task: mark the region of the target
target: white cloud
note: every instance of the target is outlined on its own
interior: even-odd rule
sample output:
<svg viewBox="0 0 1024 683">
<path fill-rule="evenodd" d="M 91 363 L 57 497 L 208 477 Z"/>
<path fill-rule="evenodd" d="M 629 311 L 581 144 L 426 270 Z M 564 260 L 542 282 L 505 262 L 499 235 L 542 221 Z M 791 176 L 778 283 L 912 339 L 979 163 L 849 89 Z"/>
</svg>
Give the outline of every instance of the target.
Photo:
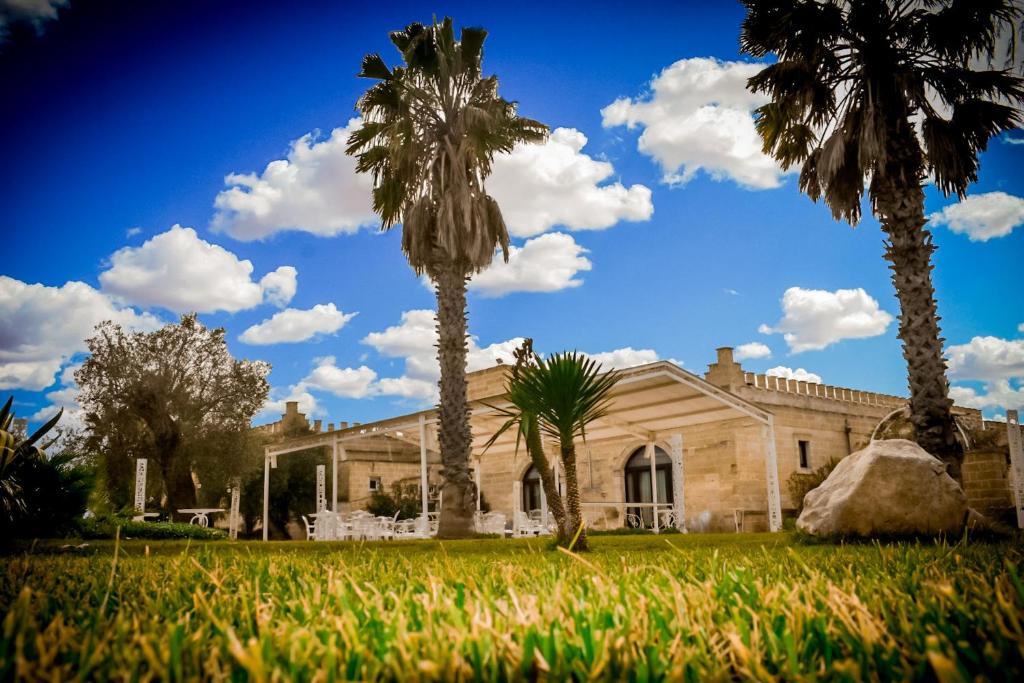
<svg viewBox="0 0 1024 683">
<path fill-rule="evenodd" d="M 809 372 L 803 368 L 794 369 L 784 366 L 776 366 L 766 371 L 766 376 L 775 376 L 793 380 L 821 384 L 822 380 L 820 376 L 814 373 Z"/>
<path fill-rule="evenodd" d="M 69 0 L 0 0 L 0 40 L 5 39 L 7 32 L 7 27 L 14 22 L 23 21 L 32 23 L 38 29 L 44 21 L 56 19 L 58 15 L 58 8 L 66 6 Z"/>
<path fill-rule="evenodd" d="M 215 200 L 216 212 L 210 226 L 216 231 L 223 231 L 237 239 L 247 241 L 264 239 L 277 232 L 287 230 L 299 230 L 325 236 L 356 232 L 362 227 L 376 224 L 377 218 L 372 209 L 372 182 L 369 174 L 357 174 L 355 170 L 356 159 L 344 153 L 349 135 L 361 125 L 360 119 L 352 119 L 345 127 L 334 129 L 326 140 L 316 141 L 316 134 L 308 134 L 294 141 L 286 158 L 270 162 L 261 174 L 230 174 L 224 179 L 229 188 L 219 193 Z"/>
<path fill-rule="evenodd" d="M 300 342 L 308 340 L 319 334 L 333 334 L 342 328 L 356 313 L 347 314 L 339 311 L 333 303 L 315 305 L 310 309 L 305 310 L 289 308 L 274 314 L 271 318 L 246 329 L 239 338 L 242 342 L 255 345 L 264 345 Z"/>
<path fill-rule="evenodd" d="M 1024 138 L 1017 138 L 1011 137 L 1007 134 L 1004 134 L 1000 139 L 1005 143 L 1013 145 L 1024 145 Z"/>
<path fill-rule="evenodd" d="M 951 386 L 950 395 L 958 405 L 976 408 L 1024 409 L 1024 339 L 1008 340 L 990 336 L 977 336 L 965 344 L 950 346 L 947 350 L 949 374 L 952 379 L 983 382 L 984 391 L 980 392 L 973 388 L 964 386 Z"/>
<path fill-rule="evenodd" d="M 234 253 L 199 238 L 194 229 L 175 225 L 171 229 L 148 240 L 139 247 L 124 247 L 111 256 L 111 267 L 98 275 L 103 291 L 140 306 L 158 306 L 177 312 L 212 312 L 221 310 L 233 312 L 254 307 L 266 299 L 276 305 L 285 305 L 295 293 L 297 271 L 292 266 L 283 266 L 265 276 L 258 283 L 252 280 L 253 264 L 247 260 L 240 260 Z"/>
<path fill-rule="evenodd" d="M 576 277 L 580 272 L 590 271 L 592 263 L 583 255 L 588 251 L 577 244 L 571 236 L 563 233 L 549 233 L 527 241 L 522 247 L 511 246 L 508 264 L 498 254 L 489 267 L 472 278 L 468 287 L 490 297 L 497 297 L 514 292 L 552 292 L 580 286 L 583 282 Z"/>
<path fill-rule="evenodd" d="M 751 93 L 746 87 L 746 80 L 761 70 L 764 65 L 739 62 L 726 62 L 711 58 L 694 58 L 679 60 L 665 69 L 650 82 L 650 96 L 634 99 L 620 98 L 601 110 L 605 128 L 624 125 L 631 129 L 641 126 L 643 131 L 638 140 L 638 150 L 656 160 L 662 168 L 665 182 L 677 184 L 688 183 L 701 169 L 715 180 L 730 179 L 742 186 L 753 189 L 775 188 L 780 185 L 783 174 L 778 164 L 762 152 L 762 142 L 755 129 L 752 111 L 769 100 L 764 95 Z"/>
<path fill-rule="evenodd" d="M 437 343 L 436 320 L 435 312 L 427 309 L 404 311 L 399 324 L 368 335 L 361 342 L 372 347 L 380 354 L 387 357 L 405 359 L 405 374 L 413 378 L 436 381 L 439 376 L 435 347 Z"/>
<path fill-rule="evenodd" d="M 440 372 L 436 356 L 437 337 L 435 311 L 422 309 L 403 312 L 400 324 L 366 336 L 362 341 L 384 356 L 404 359 L 404 373 L 398 378 L 381 378 L 376 385 L 377 392 L 382 395 L 395 395 L 400 397 L 436 400 Z M 470 336 L 467 342 L 467 371 L 471 372 L 496 365 L 498 360 L 510 364 L 514 362 L 513 352 L 524 340 L 519 337 L 481 347 L 475 337 Z"/>
<path fill-rule="evenodd" d="M 431 402 L 436 402 L 438 398 L 438 385 L 436 381 L 431 381 L 411 378 L 407 376 L 403 376 L 395 378 L 382 378 L 376 386 L 381 395 L 391 396 L 418 401 Z"/>
<path fill-rule="evenodd" d="M 138 235 L 142 233 L 142 227 L 131 227 L 126 230 L 126 237 L 133 237 Z"/>
<path fill-rule="evenodd" d="M 659 360 L 657 352 L 650 349 L 634 349 L 629 346 L 611 351 L 590 354 L 586 356 L 597 362 L 603 370 L 620 369 L 625 369 L 654 362 Z"/>
<path fill-rule="evenodd" d="M 759 342 L 750 342 L 738 346 L 734 352 L 734 359 L 738 361 L 749 359 L 761 359 L 771 357 L 771 349 L 766 345 Z"/>
<path fill-rule="evenodd" d="M 286 159 L 271 161 L 261 174 L 231 174 L 224 180 L 231 187 L 219 193 L 215 201 L 216 212 L 210 227 L 241 240 L 260 240 L 280 231 L 295 230 L 326 236 L 355 232 L 378 222 L 372 208 L 370 175 L 355 172 L 355 159 L 345 153 L 347 137 L 362 123 L 354 118 L 343 128 L 336 128 L 327 139 L 318 141 L 312 133 L 293 142 Z M 508 154 L 497 155 L 486 187 L 499 203 L 512 235 L 527 238 L 559 225 L 572 229 L 604 229 L 620 221 L 648 220 L 653 212 L 650 189 L 642 185 L 625 186 L 618 182 L 604 184 L 614 172 L 613 166 L 581 152 L 588 139 L 575 129 L 558 128 L 544 144 L 521 144 Z"/>
<path fill-rule="evenodd" d="M 892 314 L 880 309 L 877 301 L 866 293 L 864 289 L 841 289 L 834 292 L 791 287 L 784 293 L 782 301 L 783 317 L 774 327 L 762 324 L 758 331 L 764 334 L 781 333 L 792 352 L 797 353 L 809 350 L 819 350 L 844 339 L 866 338 L 883 334 L 893 319 Z"/>
<path fill-rule="evenodd" d="M 73 355 L 86 350 L 85 339 L 92 336 L 96 325 L 105 320 L 110 320 L 128 329 L 151 331 L 163 324 L 157 317 L 118 306 L 102 293 L 82 282 L 69 282 L 60 287 L 51 287 L 40 284 L 28 284 L 6 276 L 0 276 L 0 389 L 18 388 L 35 391 L 44 389 L 52 384 L 59 369 Z"/>
<path fill-rule="evenodd" d="M 952 378 L 993 382 L 1004 380 L 1014 377 L 1024 377 L 1024 339 L 1014 340 L 1007 340 L 991 336 L 976 336 L 965 344 L 950 346 L 947 351 L 949 373 Z"/>
<path fill-rule="evenodd" d="M 986 384 L 984 392 L 979 392 L 973 388 L 962 386 L 950 386 L 950 396 L 957 405 L 981 410 L 988 409 L 1009 409 L 1024 410 L 1024 386 L 1012 386 L 1009 380 L 1005 380 Z"/>
<path fill-rule="evenodd" d="M 50 404 L 29 417 L 30 422 L 43 422 L 49 419 L 60 409 L 64 410 L 58 425 L 64 427 L 81 428 L 85 426 L 85 412 L 78 401 L 79 389 L 73 373 L 80 368 L 82 364 L 75 364 L 65 367 L 60 376 L 61 387 L 46 394 Z"/>
<path fill-rule="evenodd" d="M 556 128 L 544 144 L 520 144 L 509 154 L 495 156 L 492 174 L 486 182 L 487 190 L 498 202 L 510 233 L 514 236 L 525 237 L 536 235 L 556 226 L 563 226 L 571 230 L 605 229 L 621 221 L 648 221 L 653 213 L 650 188 L 637 184 L 627 187 L 618 182 L 602 185 L 614 172 L 612 164 L 594 159 L 581 151 L 587 143 L 587 137 L 577 129 Z"/>
<path fill-rule="evenodd" d="M 1024 333 L 1024 323 L 1020 323 L 1017 328 L 1018 332 Z"/>
<path fill-rule="evenodd" d="M 284 307 L 291 301 L 297 290 L 297 269 L 292 266 L 280 266 L 275 270 L 265 275 L 260 279 L 259 284 L 267 302 L 278 307 Z"/>
<path fill-rule="evenodd" d="M 939 212 L 931 214 L 928 218 L 933 225 L 945 225 L 953 232 L 967 235 L 971 241 L 984 241 L 1008 235 L 1014 229 L 1024 223 L 1024 199 L 1002 192 L 991 192 L 969 196 L 958 203 L 947 206 Z"/>
<path fill-rule="evenodd" d="M 377 376 L 376 372 L 365 365 L 358 368 L 341 368 L 337 367 L 334 356 L 318 359 L 317 365 L 298 385 L 299 390 L 313 389 L 325 391 L 340 397 L 351 398 L 362 398 L 368 396 L 374 389 L 373 383 Z"/>
</svg>

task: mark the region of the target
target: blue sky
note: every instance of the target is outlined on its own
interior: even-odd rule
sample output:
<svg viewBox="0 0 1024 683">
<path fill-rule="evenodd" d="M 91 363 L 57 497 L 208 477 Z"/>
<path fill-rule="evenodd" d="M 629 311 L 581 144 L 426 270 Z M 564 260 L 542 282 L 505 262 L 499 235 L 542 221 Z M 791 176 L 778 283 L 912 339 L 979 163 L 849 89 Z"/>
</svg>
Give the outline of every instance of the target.
<svg viewBox="0 0 1024 683">
<path fill-rule="evenodd" d="M 576 348 L 621 366 L 663 357 L 701 374 L 720 345 L 744 346 L 748 370 L 810 373 L 831 384 L 905 395 L 905 371 L 896 332 L 897 305 L 882 254 L 882 233 L 870 215 L 854 230 L 811 202 L 751 144 L 750 110 L 759 103 L 741 85 L 756 68 L 738 52 L 739 3 L 550 3 L 407 3 L 133 2 L 40 0 L 56 17 L 18 15 L 0 0 L 0 24 L 8 20 L 9 37 L 0 47 L 0 78 L 8 105 L 2 108 L 2 221 L 6 255 L 0 287 L 0 390 L 15 393 L 19 413 L 40 419 L 57 404 L 75 409 L 72 373 L 92 325 L 107 317 L 146 330 L 195 308 L 207 324 L 226 327 L 234 355 L 272 362 L 272 398 L 263 421 L 291 397 L 325 421 L 367 421 L 428 406 L 435 374 L 430 326 L 434 295 L 409 269 L 399 249 L 398 231 L 381 235 L 368 211 L 365 186 L 340 150 L 365 82 L 354 77 L 365 52 L 398 61 L 386 33 L 434 15 L 488 28 L 484 71 L 500 76 L 503 95 L 555 130 L 549 142 L 499 160 L 489 189 L 500 201 L 519 251 L 511 265 L 480 276 L 469 302 L 474 368 L 487 365 L 526 335 L 544 352 Z M 980 179 L 962 204 L 929 188 L 926 205 L 938 247 L 935 279 L 957 401 L 995 415 L 1024 406 L 1024 307 L 1019 302 L 1019 263 L 1024 251 L 1024 182 L 1020 175 L 1023 132 L 993 142 L 982 158 Z"/>
</svg>

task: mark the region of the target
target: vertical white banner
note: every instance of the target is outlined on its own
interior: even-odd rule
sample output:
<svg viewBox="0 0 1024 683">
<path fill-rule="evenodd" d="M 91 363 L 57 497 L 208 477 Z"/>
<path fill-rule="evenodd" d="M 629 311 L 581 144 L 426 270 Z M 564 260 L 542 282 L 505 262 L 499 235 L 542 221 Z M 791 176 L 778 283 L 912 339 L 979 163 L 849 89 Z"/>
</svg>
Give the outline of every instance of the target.
<svg viewBox="0 0 1024 683">
<path fill-rule="evenodd" d="M 134 505 L 137 512 L 142 514 L 145 510 L 145 498 L 147 467 L 147 459 L 143 458 L 138 458 L 136 466 L 135 491 Z"/>
<path fill-rule="evenodd" d="M 1007 421 L 1008 443 L 1010 453 L 1012 485 L 1018 528 L 1024 528 L 1024 449 L 1021 434 L 1018 410 L 1007 410 Z"/>
<path fill-rule="evenodd" d="M 326 465 L 317 465 L 316 474 L 316 509 L 317 513 L 323 512 L 326 508 Z"/>
<path fill-rule="evenodd" d="M 241 488 L 240 479 L 236 478 L 233 482 L 231 489 L 231 501 L 229 523 L 229 534 L 231 539 L 237 539 L 238 535 L 238 530 L 240 519 L 240 492 Z"/>
</svg>

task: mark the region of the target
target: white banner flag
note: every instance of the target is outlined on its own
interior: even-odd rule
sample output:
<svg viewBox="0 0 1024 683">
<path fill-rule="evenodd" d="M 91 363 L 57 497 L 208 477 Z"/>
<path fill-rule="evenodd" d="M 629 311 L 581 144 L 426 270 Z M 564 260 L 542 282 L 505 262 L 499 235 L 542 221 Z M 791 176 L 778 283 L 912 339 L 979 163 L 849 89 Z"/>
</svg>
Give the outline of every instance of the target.
<svg viewBox="0 0 1024 683">
<path fill-rule="evenodd" d="M 238 535 L 238 528 L 240 520 L 240 490 L 241 488 L 239 479 L 235 479 L 232 486 L 231 493 L 231 503 L 229 523 L 229 534 L 231 539 L 237 539 Z"/>
<path fill-rule="evenodd" d="M 326 508 L 326 465 L 318 465 L 316 472 L 316 510 L 318 513 L 323 512 Z"/>
<path fill-rule="evenodd" d="M 145 510 L 145 498 L 147 467 L 147 459 L 143 458 L 138 458 L 136 468 L 135 493 L 134 505 L 137 512 L 142 514 Z"/>
</svg>

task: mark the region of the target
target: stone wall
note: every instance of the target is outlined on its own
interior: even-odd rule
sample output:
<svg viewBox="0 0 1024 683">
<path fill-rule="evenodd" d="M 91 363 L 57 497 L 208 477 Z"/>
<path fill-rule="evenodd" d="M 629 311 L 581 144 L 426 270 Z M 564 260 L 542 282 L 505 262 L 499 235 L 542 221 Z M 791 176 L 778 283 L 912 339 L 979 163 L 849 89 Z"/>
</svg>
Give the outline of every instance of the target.
<svg viewBox="0 0 1024 683">
<path fill-rule="evenodd" d="M 1009 482 L 1009 466 L 1007 452 L 1004 450 L 973 451 L 966 455 L 963 466 L 964 489 L 968 499 L 968 505 L 986 515 L 998 516 L 1013 507 Z"/>
</svg>

